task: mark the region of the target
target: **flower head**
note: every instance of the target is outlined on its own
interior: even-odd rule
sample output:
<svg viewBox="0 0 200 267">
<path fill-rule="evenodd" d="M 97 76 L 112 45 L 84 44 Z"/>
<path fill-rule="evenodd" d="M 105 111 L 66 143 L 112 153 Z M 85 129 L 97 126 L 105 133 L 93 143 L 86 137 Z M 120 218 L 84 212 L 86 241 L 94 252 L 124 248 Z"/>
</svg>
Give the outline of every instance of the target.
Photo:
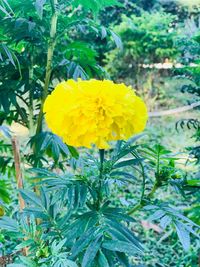
<svg viewBox="0 0 200 267">
<path fill-rule="evenodd" d="M 122 84 L 115 84 L 109 80 L 105 80 L 101 81 L 92 79 L 87 81 L 81 80 L 76 81 L 70 80 L 58 84 L 53 92 L 47 98 L 44 105 L 45 118 L 49 128 L 56 134 L 62 137 L 63 141 L 72 146 L 78 147 L 82 146 L 90 148 L 93 143 L 100 149 L 108 148 L 109 146 L 108 142 L 116 140 L 126 140 L 132 136 L 144 130 L 147 120 L 147 108 L 143 101 L 136 95 L 132 88 Z"/>
</svg>

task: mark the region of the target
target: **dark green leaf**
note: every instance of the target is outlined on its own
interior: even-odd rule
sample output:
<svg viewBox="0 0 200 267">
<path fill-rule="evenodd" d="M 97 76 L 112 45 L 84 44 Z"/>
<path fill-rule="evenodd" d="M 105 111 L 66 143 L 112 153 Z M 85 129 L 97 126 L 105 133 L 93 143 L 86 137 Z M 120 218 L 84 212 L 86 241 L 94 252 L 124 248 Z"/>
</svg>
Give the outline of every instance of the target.
<svg viewBox="0 0 200 267">
<path fill-rule="evenodd" d="M 116 255 L 119 262 L 125 267 L 130 267 L 129 261 L 127 255 L 126 257 L 125 253 L 120 252 L 116 252 Z"/>
</svg>

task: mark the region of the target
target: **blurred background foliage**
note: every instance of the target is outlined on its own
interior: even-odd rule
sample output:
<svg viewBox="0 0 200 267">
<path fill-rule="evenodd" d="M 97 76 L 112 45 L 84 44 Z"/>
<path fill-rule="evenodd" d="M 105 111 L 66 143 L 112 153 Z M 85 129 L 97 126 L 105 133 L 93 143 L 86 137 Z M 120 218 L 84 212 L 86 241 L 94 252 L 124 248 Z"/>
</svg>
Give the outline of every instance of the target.
<svg viewBox="0 0 200 267">
<path fill-rule="evenodd" d="M 63 143 L 59 137 L 49 132 L 44 123 L 42 109 L 45 98 L 59 81 L 69 79 L 110 78 L 116 82 L 124 82 L 133 86 L 144 99 L 148 106 L 149 111 L 154 111 L 174 108 L 200 101 L 200 69 L 199 65 L 200 47 L 200 2 L 196 0 L 98 0 L 31 0 L 27 1 L 9 0 L 0 0 L 0 180 L 0 216 L 8 215 L 1 223 L 1 228 L 8 227 L 8 234 L 1 230 L 0 239 L 1 245 L 0 249 L 2 266 L 27 246 L 31 246 L 31 257 L 16 258 L 21 266 L 75 266 L 72 260 L 77 259 L 79 265 L 84 253 L 75 256 L 70 259 L 63 253 L 68 249 L 77 250 L 70 242 L 66 244 L 60 236 L 69 233 L 70 229 L 64 227 L 62 223 L 63 218 L 68 219 L 76 231 L 77 209 L 79 214 L 84 211 L 85 195 L 90 194 L 87 205 L 92 211 L 91 199 L 95 198 L 96 186 L 95 181 L 86 177 L 94 177 L 98 168 L 83 149 L 78 150 Z M 199 191 L 200 133 L 199 108 L 183 113 L 175 113 L 170 116 L 150 117 L 144 136 L 136 141 L 137 154 L 123 152 L 127 160 L 139 157 L 145 158 L 145 168 L 139 162 L 133 167 L 122 163 L 122 170 L 108 172 L 108 183 L 105 187 L 109 192 L 109 198 L 118 208 L 131 209 L 141 197 L 141 172 L 137 173 L 137 167 L 146 170 L 146 195 L 142 196 L 142 206 L 147 206 L 146 210 L 136 210 L 136 222 L 132 221 L 126 224 L 140 238 L 146 249 L 142 257 L 131 256 L 132 265 L 129 264 L 123 252 L 116 254 L 105 251 L 109 244 L 99 250 L 94 266 L 135 266 L 165 267 L 172 266 L 197 267 L 199 259 L 199 240 L 195 236 L 191 222 L 200 225 L 200 195 Z M 15 135 L 19 142 L 21 174 L 25 189 L 22 194 L 27 206 L 23 216 L 19 217 L 18 198 L 15 175 L 16 168 L 13 153 L 14 148 L 12 140 Z M 118 218 L 127 220 L 119 210 L 112 211 L 104 209 L 104 216 L 112 217 L 110 213 L 114 212 Z M 176 218 L 174 209 L 164 206 L 163 203 L 182 208 L 183 214 Z M 106 166 L 110 167 L 113 150 L 106 154 Z M 156 195 L 152 194 L 154 203 L 149 203 L 149 195 L 154 187 L 156 181 Z M 31 191 L 37 185 L 42 185 L 40 195 Z M 51 240 L 45 231 L 47 224 L 53 236 Z M 68 171 L 74 170 L 78 173 L 72 178 Z M 188 249 L 191 233 L 191 245 L 186 253 L 181 245 Z M 97 152 L 94 148 L 89 154 L 96 156 Z M 35 221 L 35 217 L 43 222 L 38 225 Z M 155 160 L 161 154 L 161 163 Z M 54 176 L 57 180 L 43 179 Z M 108 262 L 108 252 L 113 261 Z M 18 239 L 22 240 L 22 245 L 18 245 Z M 31 168 L 36 168 L 33 172 L 27 171 Z M 185 219 L 184 215 L 190 219 L 189 223 Z M 27 225 L 26 215 L 30 219 Z M 78 171 L 83 167 L 84 173 Z M 96 245 L 99 243 L 97 234 Z M 98 235 L 102 229 L 97 229 Z M 60 259 L 60 265 L 55 264 Z M 157 166 L 161 166 L 158 173 Z"/>
</svg>

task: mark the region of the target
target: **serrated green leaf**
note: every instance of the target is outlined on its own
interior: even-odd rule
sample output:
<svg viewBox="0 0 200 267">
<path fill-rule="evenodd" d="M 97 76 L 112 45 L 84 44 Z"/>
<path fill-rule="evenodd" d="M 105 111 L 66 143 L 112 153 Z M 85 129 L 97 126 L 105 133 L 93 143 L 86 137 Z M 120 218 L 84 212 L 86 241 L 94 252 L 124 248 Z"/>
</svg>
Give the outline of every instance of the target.
<svg viewBox="0 0 200 267">
<path fill-rule="evenodd" d="M 25 201 L 26 202 L 30 204 L 33 204 L 40 207 L 43 207 L 42 203 L 38 196 L 34 193 L 28 190 L 19 190 L 20 193 L 22 197 Z"/>
<path fill-rule="evenodd" d="M 84 267 L 90 267 L 93 262 L 93 261 L 96 256 L 96 255 L 100 248 L 102 241 L 102 234 L 101 234 L 93 241 L 92 241 L 86 250 L 86 252 L 85 252 L 81 266 Z"/>
<path fill-rule="evenodd" d="M 180 221 L 175 221 L 174 224 L 176 228 L 177 234 L 182 245 L 185 251 L 188 251 L 190 247 L 190 232 L 183 226 L 185 225 L 179 222 Z"/>
<path fill-rule="evenodd" d="M 106 224 L 108 225 L 112 228 L 117 231 L 121 234 L 125 236 L 125 238 L 127 238 L 133 245 L 134 246 L 141 252 L 143 251 L 143 248 L 139 240 L 128 228 L 117 222 L 113 220 L 106 220 Z"/>
<path fill-rule="evenodd" d="M 162 217 L 160 221 L 160 226 L 164 229 L 172 222 L 172 218 L 170 216 L 166 215 Z"/>
<path fill-rule="evenodd" d="M 31 239 L 23 241 L 15 247 L 15 250 L 18 251 L 25 247 L 26 247 L 30 246 L 34 244 L 34 240 Z"/>
<path fill-rule="evenodd" d="M 142 159 L 129 159 L 131 160 L 126 160 L 119 162 L 115 164 L 114 163 L 113 169 L 122 168 L 120 167 L 134 166 L 138 164 L 144 160 Z"/>
<path fill-rule="evenodd" d="M 76 183 L 74 190 L 74 203 L 73 208 L 75 211 L 78 207 L 80 202 L 80 184 L 78 183 Z"/>
<path fill-rule="evenodd" d="M 123 178 L 123 177 L 134 180 L 136 180 L 136 177 L 129 173 L 121 171 L 113 171 L 115 172 L 111 172 L 110 175 L 112 177 L 118 176 L 122 176 L 122 180 Z"/>
<path fill-rule="evenodd" d="M 28 257 L 23 256 L 19 256 L 20 267 L 28 267 L 26 266 L 31 267 L 37 267 L 37 265 L 33 260 Z M 10 265 L 12 266 L 10 267 L 16 267 L 14 266 Z"/>
<path fill-rule="evenodd" d="M 43 141 L 42 139 L 42 143 L 40 149 L 41 151 L 42 149 L 42 151 L 47 149 L 50 144 L 51 144 L 52 140 L 52 136 L 48 134 L 43 133 L 44 137 Z"/>
<path fill-rule="evenodd" d="M 86 202 L 87 194 L 87 185 L 86 187 L 83 183 L 83 185 L 81 185 L 80 190 L 80 206 L 84 206 L 85 202 Z"/>
<path fill-rule="evenodd" d="M 110 266 L 106 257 L 101 250 L 99 250 L 98 255 L 98 259 L 97 259 L 99 266 L 105 267 L 109 267 Z"/>
<path fill-rule="evenodd" d="M 5 52 L 13 66 L 15 66 L 16 67 L 12 54 L 8 48 L 5 44 L 2 44 L 2 46 Z M 2 8 L 0 5 L 0 10 Z"/>
<path fill-rule="evenodd" d="M 68 145 L 69 146 L 67 146 L 73 158 L 74 157 L 76 159 L 80 158 L 79 157 L 79 154 L 77 150 L 73 147 Z"/>
<path fill-rule="evenodd" d="M 71 251 L 72 255 L 69 257 L 73 259 L 90 243 L 90 241 L 94 238 L 96 227 L 91 227 L 89 230 L 82 234 L 80 238 L 77 240 L 73 246 Z"/>
<path fill-rule="evenodd" d="M 152 221 L 153 220 L 157 220 L 164 216 L 166 213 L 164 210 L 158 210 L 156 211 L 151 215 L 148 217 L 148 220 Z"/>
<path fill-rule="evenodd" d="M 125 267 L 130 267 L 129 260 L 127 256 L 126 257 L 125 253 L 120 252 L 116 252 L 116 255 L 119 262 Z"/>
<path fill-rule="evenodd" d="M 108 219 L 113 218 L 116 220 L 130 222 L 135 222 L 135 221 L 132 217 L 128 215 L 121 209 L 115 208 L 111 208 L 109 207 L 107 208 L 102 211 L 105 217 L 110 218 Z"/>
<path fill-rule="evenodd" d="M 134 256 L 138 253 L 141 253 L 141 251 L 139 250 L 129 242 L 127 242 L 116 240 L 108 240 L 110 241 L 105 241 L 102 243 L 102 247 L 109 250 L 113 251 L 117 251 L 126 253 L 130 255 Z"/>
<path fill-rule="evenodd" d="M 130 241 L 125 235 L 113 228 L 110 228 L 106 231 L 111 235 L 112 239 L 121 241 L 130 242 Z"/>
<path fill-rule="evenodd" d="M 35 5 L 36 10 L 40 18 L 41 20 L 43 16 L 43 7 L 46 2 L 46 0 L 36 0 Z"/>
<path fill-rule="evenodd" d="M 98 219 L 98 217 L 96 213 L 94 212 L 88 212 L 80 216 L 79 217 L 79 218 L 75 220 L 72 224 L 68 225 L 66 229 L 62 229 L 64 230 L 64 234 L 68 237 L 68 240 L 72 240 L 80 236 L 83 232 L 87 230 L 87 228 L 85 227 L 91 228 L 90 223 L 94 226 Z"/>
<path fill-rule="evenodd" d="M 15 232 L 19 232 L 19 226 L 17 222 L 18 221 L 16 221 L 13 219 L 6 216 L 5 216 L 1 218 L 0 219 L 0 228 L 5 230 Z"/>
<path fill-rule="evenodd" d="M 29 208 L 25 208 L 23 211 L 24 213 L 30 216 L 32 214 L 33 214 L 35 218 L 39 218 L 45 220 L 49 219 L 49 216 L 45 213 L 44 213 L 43 209 L 35 207 L 31 208 L 31 207 Z"/>
<path fill-rule="evenodd" d="M 111 35 L 118 49 L 122 50 L 123 48 L 122 40 L 121 40 L 120 36 L 119 36 L 114 32 L 110 30 Z"/>
<path fill-rule="evenodd" d="M 41 187 L 40 191 L 42 205 L 46 208 L 44 209 L 48 210 L 49 209 L 50 201 L 50 200 L 45 188 L 43 187 Z"/>
<path fill-rule="evenodd" d="M 136 145 L 134 146 L 126 147 L 121 149 L 117 155 L 116 158 L 119 159 L 125 156 L 134 151 L 135 151 L 138 146 Z"/>
</svg>

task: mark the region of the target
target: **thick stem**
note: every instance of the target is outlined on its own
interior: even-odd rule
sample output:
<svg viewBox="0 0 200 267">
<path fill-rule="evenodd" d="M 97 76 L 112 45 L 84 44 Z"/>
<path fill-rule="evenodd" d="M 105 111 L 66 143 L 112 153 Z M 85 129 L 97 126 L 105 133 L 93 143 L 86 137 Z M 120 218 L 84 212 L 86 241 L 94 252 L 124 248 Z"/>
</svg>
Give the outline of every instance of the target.
<svg viewBox="0 0 200 267">
<path fill-rule="evenodd" d="M 40 111 L 38 117 L 37 125 L 36 134 L 40 133 L 42 131 L 43 111 L 44 103 L 48 94 L 48 90 L 50 82 L 50 80 L 52 69 L 52 65 L 54 50 L 56 43 L 56 36 L 57 26 L 58 14 L 56 10 L 56 6 L 58 3 L 58 1 L 57 0 L 53 0 L 51 1 L 52 9 L 51 26 L 50 31 L 50 38 L 48 46 L 47 57 L 47 61 L 45 78 L 43 91 L 43 95 L 42 97 Z"/>
<path fill-rule="evenodd" d="M 99 151 L 100 159 L 99 177 L 99 181 L 98 192 L 97 191 L 98 195 L 97 207 L 99 210 L 100 206 L 102 199 L 102 191 L 103 175 L 103 167 L 104 157 L 105 151 L 104 149 L 100 149 Z"/>
<path fill-rule="evenodd" d="M 100 159 L 100 173 L 102 176 L 103 166 L 104 158 L 105 150 L 104 149 L 100 149 L 99 151 Z"/>
</svg>

